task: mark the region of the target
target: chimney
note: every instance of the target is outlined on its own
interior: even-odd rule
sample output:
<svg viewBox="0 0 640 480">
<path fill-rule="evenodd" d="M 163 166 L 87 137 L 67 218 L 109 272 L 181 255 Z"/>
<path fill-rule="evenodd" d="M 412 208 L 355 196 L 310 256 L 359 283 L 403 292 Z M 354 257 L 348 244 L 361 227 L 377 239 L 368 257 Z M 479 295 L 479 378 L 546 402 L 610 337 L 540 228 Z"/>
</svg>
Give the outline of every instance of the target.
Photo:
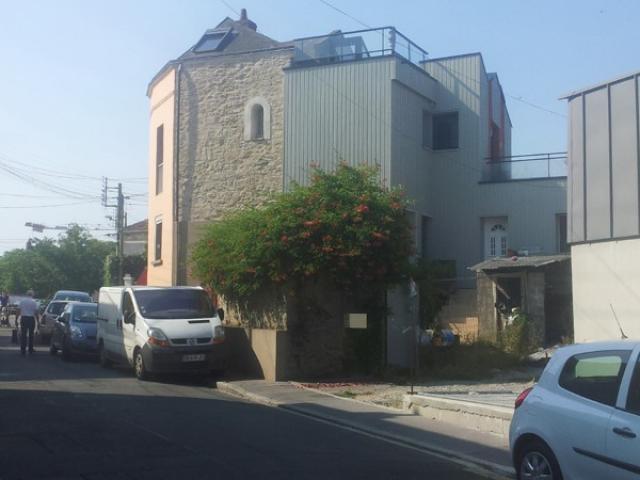
<svg viewBox="0 0 640 480">
<path fill-rule="evenodd" d="M 239 20 L 238 23 L 251 29 L 255 31 L 257 30 L 257 24 L 250 20 L 249 19 L 247 14 L 247 10 L 243 7 L 241 10 L 241 15 Z"/>
</svg>

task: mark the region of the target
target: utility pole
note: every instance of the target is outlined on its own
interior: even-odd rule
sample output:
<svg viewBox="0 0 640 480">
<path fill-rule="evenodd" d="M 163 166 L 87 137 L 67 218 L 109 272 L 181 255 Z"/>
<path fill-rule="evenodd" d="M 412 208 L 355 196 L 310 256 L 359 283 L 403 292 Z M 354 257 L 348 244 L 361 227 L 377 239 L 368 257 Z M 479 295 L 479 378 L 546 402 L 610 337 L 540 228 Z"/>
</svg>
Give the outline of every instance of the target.
<svg viewBox="0 0 640 480">
<path fill-rule="evenodd" d="M 122 192 L 122 183 L 118 183 L 117 212 L 117 244 L 118 266 L 118 282 L 123 281 L 123 259 L 124 255 L 123 251 L 124 241 L 124 196 Z"/>
<path fill-rule="evenodd" d="M 122 183 L 118 183 L 117 192 L 117 201 L 115 205 L 108 203 L 109 199 L 108 191 L 113 189 L 108 186 L 108 180 L 105 176 L 103 179 L 102 202 L 103 206 L 116 208 L 116 214 L 115 223 L 117 235 L 116 250 L 118 265 L 118 283 L 123 282 L 123 261 L 124 253 L 123 249 L 124 243 L 124 228 L 125 224 L 124 201 L 125 197 L 122 191 Z"/>
</svg>

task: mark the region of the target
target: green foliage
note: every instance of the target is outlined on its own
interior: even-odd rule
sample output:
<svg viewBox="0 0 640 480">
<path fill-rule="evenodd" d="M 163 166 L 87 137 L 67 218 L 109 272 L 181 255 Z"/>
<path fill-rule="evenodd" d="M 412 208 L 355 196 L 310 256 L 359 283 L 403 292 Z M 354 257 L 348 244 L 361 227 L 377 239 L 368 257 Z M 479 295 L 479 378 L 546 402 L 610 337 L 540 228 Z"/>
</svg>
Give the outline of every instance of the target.
<svg viewBox="0 0 640 480">
<path fill-rule="evenodd" d="M 520 312 L 516 313 L 512 323 L 506 326 L 501 333 L 500 338 L 500 344 L 505 351 L 514 355 L 523 356 L 530 353 L 528 319 L 524 313 Z"/>
<path fill-rule="evenodd" d="M 130 274 L 134 280 L 140 275 L 146 266 L 147 262 L 147 257 L 145 252 L 144 254 L 134 255 L 130 255 L 123 257 L 123 274 Z M 123 281 L 122 279 L 118 279 L 118 257 L 114 254 L 110 254 L 104 258 L 104 271 L 103 286 L 122 285 Z"/>
<path fill-rule="evenodd" d="M 61 288 L 91 292 L 99 288 L 102 284 L 104 258 L 113 251 L 114 243 L 100 241 L 91 237 L 87 231 L 78 226 L 72 226 L 57 242 L 50 239 L 32 241 L 30 248 L 11 250 L 0 257 L 0 288 L 11 292 L 20 293 L 32 288 L 38 297 L 48 297 Z"/>
<path fill-rule="evenodd" d="M 407 275 L 412 244 L 412 231 L 405 214 L 406 202 L 398 189 L 388 190 L 379 185 L 377 169 L 341 165 L 334 174 L 315 169 L 309 187 L 295 185 L 290 192 L 276 194 L 264 207 L 245 209 L 209 226 L 202 240 L 195 246 L 192 256 L 192 268 L 195 276 L 231 300 L 245 302 L 258 293 L 267 291 L 275 285 L 281 292 L 294 292 L 307 281 L 321 279 L 346 292 L 355 291 L 361 286 L 392 284 L 400 282 Z"/>
<path fill-rule="evenodd" d="M 503 351 L 495 345 L 480 343 L 469 345 L 459 345 L 448 347 L 425 348 L 420 350 L 420 374 L 425 377 L 461 380 L 474 380 L 491 377 L 496 370 L 511 369 L 519 365 L 519 360 L 517 356 Z"/>
</svg>

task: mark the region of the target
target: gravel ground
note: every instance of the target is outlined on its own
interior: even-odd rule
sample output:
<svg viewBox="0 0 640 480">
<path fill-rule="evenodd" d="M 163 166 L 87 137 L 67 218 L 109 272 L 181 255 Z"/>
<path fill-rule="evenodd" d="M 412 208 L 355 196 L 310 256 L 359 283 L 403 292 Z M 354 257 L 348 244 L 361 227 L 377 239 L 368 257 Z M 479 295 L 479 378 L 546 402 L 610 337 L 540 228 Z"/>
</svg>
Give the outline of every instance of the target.
<svg viewBox="0 0 640 480">
<path fill-rule="evenodd" d="M 415 392 L 446 394 L 469 394 L 512 393 L 516 395 L 535 382 L 543 368 L 529 367 L 528 368 L 509 371 L 496 371 L 493 376 L 485 380 L 477 381 L 438 380 L 428 381 L 417 381 L 413 388 Z M 411 385 L 386 382 L 366 381 L 367 380 L 353 381 L 342 381 L 303 383 L 304 387 L 316 389 L 320 391 L 375 404 L 398 408 L 402 408 L 402 400 L 404 395 L 410 392 Z"/>
</svg>

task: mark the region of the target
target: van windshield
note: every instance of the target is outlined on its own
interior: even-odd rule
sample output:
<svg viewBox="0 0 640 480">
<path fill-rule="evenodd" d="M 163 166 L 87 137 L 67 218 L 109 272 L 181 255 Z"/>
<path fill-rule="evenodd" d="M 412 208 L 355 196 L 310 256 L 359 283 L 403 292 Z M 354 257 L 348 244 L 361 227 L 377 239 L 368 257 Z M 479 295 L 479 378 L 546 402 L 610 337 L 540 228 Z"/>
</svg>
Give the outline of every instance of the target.
<svg viewBox="0 0 640 480">
<path fill-rule="evenodd" d="M 140 290 L 133 292 L 137 303 L 143 317 L 151 319 L 181 319 L 210 318 L 214 316 L 214 311 L 209 298 L 205 291 L 194 289 L 159 289 L 157 290 Z"/>
</svg>

